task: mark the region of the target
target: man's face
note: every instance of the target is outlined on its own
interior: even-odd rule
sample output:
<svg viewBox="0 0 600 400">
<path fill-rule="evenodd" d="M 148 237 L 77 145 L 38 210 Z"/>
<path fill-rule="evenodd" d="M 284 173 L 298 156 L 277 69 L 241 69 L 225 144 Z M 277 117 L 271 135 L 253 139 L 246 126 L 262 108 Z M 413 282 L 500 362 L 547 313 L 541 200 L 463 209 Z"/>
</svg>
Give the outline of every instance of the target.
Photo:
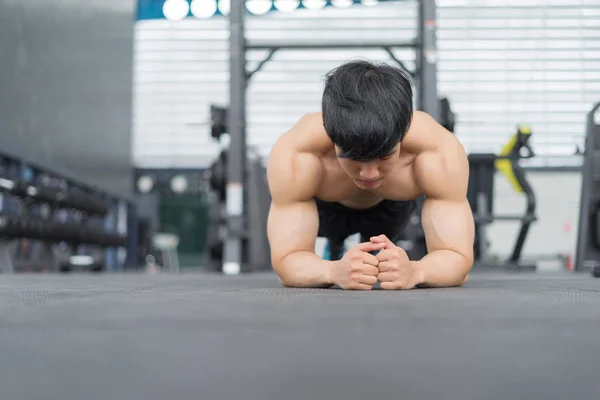
<svg viewBox="0 0 600 400">
<path fill-rule="evenodd" d="M 339 164 L 344 170 L 353 180 L 357 186 L 365 190 L 374 189 L 380 186 L 384 180 L 384 179 L 394 167 L 398 161 L 399 146 L 397 146 L 393 153 L 386 157 L 367 162 L 362 162 L 344 158 L 338 157 Z"/>
</svg>

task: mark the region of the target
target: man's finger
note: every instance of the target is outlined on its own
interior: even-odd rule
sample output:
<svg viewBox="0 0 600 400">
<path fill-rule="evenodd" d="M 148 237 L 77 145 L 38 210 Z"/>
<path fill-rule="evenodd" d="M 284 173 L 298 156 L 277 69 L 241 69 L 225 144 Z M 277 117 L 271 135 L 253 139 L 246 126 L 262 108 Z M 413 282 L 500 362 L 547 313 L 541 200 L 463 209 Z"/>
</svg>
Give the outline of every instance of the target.
<svg viewBox="0 0 600 400">
<path fill-rule="evenodd" d="M 370 238 L 370 241 L 374 243 L 381 243 L 385 244 L 385 248 L 392 248 L 396 246 L 386 235 L 382 234 L 381 235 L 375 236 Z"/>
<path fill-rule="evenodd" d="M 360 284 L 373 285 L 377 283 L 378 279 L 376 276 L 368 275 L 362 275 L 356 280 L 358 280 Z"/>
<path fill-rule="evenodd" d="M 357 249 L 359 250 L 367 253 L 373 251 L 377 251 L 382 249 L 385 247 L 385 243 L 379 242 L 364 242 L 357 245 Z"/>
<path fill-rule="evenodd" d="M 362 254 L 362 261 L 366 264 L 370 265 L 371 266 L 377 267 L 379 263 L 379 259 L 374 255 L 365 252 L 365 253 Z"/>
<path fill-rule="evenodd" d="M 378 265 L 377 266 L 379 273 L 381 273 L 391 271 L 396 269 L 395 263 L 387 261 L 380 261 Z"/>
<path fill-rule="evenodd" d="M 387 249 L 387 248 L 379 252 L 376 256 L 379 262 L 388 261 L 396 258 L 395 254 L 393 253 L 391 249 Z"/>
<path fill-rule="evenodd" d="M 381 282 L 380 287 L 384 290 L 395 290 L 399 289 L 395 286 L 398 285 L 394 282 Z"/>
<path fill-rule="evenodd" d="M 377 276 L 378 273 L 380 273 L 380 271 L 376 265 L 375 265 L 364 263 L 361 269 L 361 272 L 365 275 Z"/>
<path fill-rule="evenodd" d="M 390 282 L 394 281 L 396 277 L 394 272 L 383 272 L 379 274 L 378 273 L 377 280 L 380 282 Z"/>
<path fill-rule="evenodd" d="M 362 284 L 364 283 L 359 283 L 356 288 L 352 289 L 355 290 L 372 290 L 372 285 Z"/>
</svg>

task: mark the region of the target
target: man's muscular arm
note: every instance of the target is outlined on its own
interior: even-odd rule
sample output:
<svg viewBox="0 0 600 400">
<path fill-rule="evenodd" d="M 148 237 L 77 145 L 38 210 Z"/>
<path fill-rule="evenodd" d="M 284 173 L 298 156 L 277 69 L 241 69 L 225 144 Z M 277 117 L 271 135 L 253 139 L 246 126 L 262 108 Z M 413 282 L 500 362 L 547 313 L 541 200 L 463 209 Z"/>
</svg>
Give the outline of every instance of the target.
<svg viewBox="0 0 600 400">
<path fill-rule="evenodd" d="M 295 152 L 288 138 L 284 136 L 273 146 L 269 159 L 267 174 L 272 200 L 267 223 L 267 232 L 271 250 L 271 259 L 274 269 L 283 285 L 298 287 L 325 287 L 332 286 L 331 275 L 332 262 L 324 260 L 314 252 L 319 223 L 316 205 L 314 198 L 321 176 L 321 165 L 319 159 L 312 154 Z"/>
<path fill-rule="evenodd" d="M 432 119 L 429 122 L 431 130 L 439 130 L 442 138 L 439 151 L 425 152 L 417 157 L 415 164 L 415 177 L 426 196 L 422 212 L 422 223 L 429 253 L 422 259 L 415 261 L 419 277 L 419 286 L 438 287 L 460 286 L 465 283 L 473 263 L 474 225 L 473 214 L 467 199 L 469 169 L 467 155 L 457 138 L 447 132 Z"/>
</svg>

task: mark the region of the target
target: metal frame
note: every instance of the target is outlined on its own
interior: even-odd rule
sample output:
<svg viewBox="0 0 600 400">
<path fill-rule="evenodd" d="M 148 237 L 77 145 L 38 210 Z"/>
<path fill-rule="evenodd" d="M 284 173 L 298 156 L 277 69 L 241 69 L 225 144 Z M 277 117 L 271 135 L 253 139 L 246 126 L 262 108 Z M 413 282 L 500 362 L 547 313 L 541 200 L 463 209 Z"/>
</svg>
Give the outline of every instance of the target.
<svg viewBox="0 0 600 400">
<path fill-rule="evenodd" d="M 593 269 L 595 276 L 600 273 L 600 250 L 595 242 L 597 241 L 597 232 L 600 230 L 598 218 L 598 208 L 597 203 L 600 192 L 600 125 L 595 122 L 595 115 L 600 109 L 600 101 L 593 106 L 587 115 L 586 137 L 580 194 L 580 211 L 578 225 L 575 266 L 575 271 L 579 272 Z"/>
<path fill-rule="evenodd" d="M 247 233 L 246 208 L 246 173 L 245 168 L 247 164 L 246 111 L 246 91 L 249 79 L 271 59 L 275 52 L 281 49 L 377 48 L 382 48 L 405 70 L 404 64 L 393 55 L 391 48 L 414 48 L 416 52 L 416 71 L 411 73 L 417 84 L 417 107 L 438 120 L 437 68 L 436 31 L 436 0 L 418 0 L 418 24 L 416 41 L 400 42 L 338 43 L 334 42 L 314 43 L 299 42 L 286 44 L 263 42 L 247 43 L 245 36 L 245 0 L 231 0 L 229 17 L 230 43 L 230 103 L 228 117 L 229 134 L 231 138 L 227 168 L 226 202 L 227 228 L 228 233 L 224 248 L 223 274 L 237 274 L 241 272 L 242 262 L 243 241 Z M 254 70 L 248 71 L 246 67 L 246 51 L 255 49 L 269 50 L 267 57 L 261 61 Z"/>
</svg>

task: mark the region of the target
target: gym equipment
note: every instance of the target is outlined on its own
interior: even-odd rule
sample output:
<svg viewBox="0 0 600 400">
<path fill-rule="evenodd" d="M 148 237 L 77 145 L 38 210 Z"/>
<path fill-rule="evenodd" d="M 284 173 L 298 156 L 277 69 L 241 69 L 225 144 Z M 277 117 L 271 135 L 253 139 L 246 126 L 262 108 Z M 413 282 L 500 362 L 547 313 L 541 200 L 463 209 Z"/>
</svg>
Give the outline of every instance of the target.
<svg viewBox="0 0 600 400">
<path fill-rule="evenodd" d="M 55 242 L 64 242 L 72 244 L 79 244 L 83 243 L 109 247 L 111 246 L 124 247 L 127 245 L 127 237 L 116 234 L 110 234 L 100 229 L 96 229 L 79 224 L 74 223 L 54 221 L 38 218 L 0 214 L 0 237 L 6 239 L 13 239 L 24 238 Z"/>
<path fill-rule="evenodd" d="M 530 226 L 537 218 L 535 214 L 536 200 L 532 187 L 527 180 L 523 169 L 519 164 L 519 159 L 535 157 L 535 155 L 529 143 L 531 132 L 529 126 L 519 126 L 517 131 L 503 148 L 499 154 L 469 154 L 470 173 L 467 197 L 474 214 L 475 226 L 475 242 L 474 253 L 477 266 L 498 266 L 491 258 L 489 254 L 489 241 L 487 231 L 488 226 L 495 221 L 519 221 L 521 226 L 510 257 L 501 265 L 507 268 L 523 270 L 532 270 L 536 268 L 535 264 L 525 264 L 521 262 L 521 254 Z M 516 192 L 526 196 L 526 209 L 524 214 L 504 215 L 495 215 L 493 204 L 494 180 L 496 171 L 503 173 L 508 179 Z"/>
<path fill-rule="evenodd" d="M 110 193 L 77 180 L 66 172 L 54 170 L 26 160 L 16 154 L 2 151 L 0 155 L 0 191 L 2 199 L 0 205 L 0 271 L 5 272 L 42 269 L 51 271 L 84 265 L 91 269 L 113 269 L 137 265 L 138 239 L 136 205 L 131 199 Z M 124 262 L 117 258 L 117 249 L 127 250 Z"/>
<path fill-rule="evenodd" d="M 102 200 L 77 188 L 49 187 L 34 185 L 29 182 L 22 180 L 12 180 L 0 176 L 0 191 L 18 197 L 27 199 L 31 201 L 38 201 L 47 203 L 53 207 L 64 207 L 82 210 L 91 215 L 105 215 L 109 212 L 108 204 Z"/>
<path fill-rule="evenodd" d="M 228 117 L 226 108 L 214 105 L 210 105 L 211 127 L 211 135 L 214 139 L 218 140 L 227 130 L 227 121 Z"/>
<path fill-rule="evenodd" d="M 436 0 L 420 0 L 417 4 L 417 39 L 405 42 L 388 42 L 378 41 L 362 42 L 358 41 L 342 43 L 310 43 L 299 41 L 292 43 L 247 41 L 245 37 L 245 24 L 246 10 L 244 0 L 231 0 L 230 5 L 229 18 L 230 40 L 230 89 L 229 96 L 231 103 L 226 114 L 228 130 L 231 138 L 228 161 L 226 165 L 227 177 L 225 188 L 227 200 L 224 214 L 226 231 L 222 270 L 240 271 L 243 255 L 244 227 L 249 217 L 244 197 L 248 192 L 248 182 L 245 175 L 247 151 L 246 138 L 246 90 L 250 78 L 262 68 L 272 57 L 275 52 L 283 49 L 306 50 L 340 48 L 380 48 L 385 50 L 391 58 L 399 64 L 401 68 L 407 70 L 405 66 L 392 52 L 392 48 L 405 48 L 415 50 L 416 69 L 408 72 L 415 78 L 418 109 L 423 110 L 439 121 L 439 103 L 437 91 L 436 57 Z M 250 50 L 268 50 L 268 55 L 250 72 L 246 66 L 246 53 Z M 221 119 L 221 114 L 212 119 Z"/>
<path fill-rule="evenodd" d="M 187 399 L 301 400 L 310 399 L 345 400 L 371 399 L 476 400 L 511 399 L 599 399 L 600 391 L 596 374 L 600 295 L 597 282 L 584 275 L 516 274 L 472 272 L 465 288 L 359 292 L 330 289 L 282 288 L 274 273 L 226 276 L 191 273 L 180 275 L 107 275 L 99 279 L 85 275 L 65 277 L 2 276 L 0 385 L 5 399 L 164 400 L 168 398 Z"/>
<path fill-rule="evenodd" d="M 444 97 L 439 100 L 439 123 L 445 128 L 449 131 L 454 133 L 454 131 L 456 120 L 456 116 L 451 107 L 450 102 L 448 98 Z"/>
<path fill-rule="evenodd" d="M 595 277 L 600 277 L 600 126 L 596 117 L 600 109 L 600 102 L 591 109 L 587 116 L 586 136 L 582 172 L 580 204 L 580 210 L 575 267 L 575 271 L 591 270 Z"/>
<path fill-rule="evenodd" d="M 153 237 L 153 249 L 160 253 L 161 263 L 163 271 L 167 271 L 172 273 L 176 273 L 180 272 L 180 266 L 177 248 L 179 244 L 180 238 L 176 235 L 168 233 L 156 233 Z"/>
<path fill-rule="evenodd" d="M 235 274 L 243 272 L 271 271 L 270 258 L 270 249 L 266 233 L 267 218 L 271 201 L 266 179 L 266 171 L 262 159 L 256 151 L 250 149 L 245 170 L 246 187 L 245 198 L 245 208 L 246 212 L 244 230 L 236 233 L 242 237 L 242 259 L 239 271 L 227 269 L 224 264 L 224 248 L 226 241 L 226 210 L 230 201 L 225 187 L 227 180 L 227 172 L 226 167 L 229 156 L 229 149 L 224 147 L 219 156 L 211 165 L 209 179 L 211 192 L 210 199 L 211 204 L 209 225 L 207 229 L 205 259 L 204 263 L 206 270 L 228 274 Z"/>
</svg>

